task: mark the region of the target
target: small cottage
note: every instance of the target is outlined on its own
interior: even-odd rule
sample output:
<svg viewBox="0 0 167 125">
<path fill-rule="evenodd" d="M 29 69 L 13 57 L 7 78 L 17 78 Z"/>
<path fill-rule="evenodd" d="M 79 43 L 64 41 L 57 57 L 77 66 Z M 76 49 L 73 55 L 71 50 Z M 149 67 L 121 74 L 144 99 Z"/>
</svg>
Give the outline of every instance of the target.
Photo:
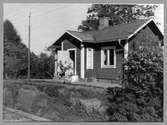
<svg viewBox="0 0 167 125">
<path fill-rule="evenodd" d="M 73 71 L 73 75 L 77 76 L 81 80 L 88 80 L 86 81 L 93 80 L 107 82 L 119 82 L 119 81 L 123 75 L 123 71 L 122 62 L 124 58 L 127 58 L 129 51 L 136 49 L 142 46 L 146 46 L 155 45 L 160 46 L 163 41 L 163 35 L 155 23 L 152 19 L 148 20 L 137 20 L 131 23 L 127 23 L 113 26 L 109 26 L 109 22 L 108 18 L 101 17 L 99 23 L 99 29 L 94 31 L 84 31 L 80 32 L 76 31 L 67 31 L 59 38 L 49 47 L 55 54 L 55 75 L 57 75 L 58 62 L 61 61 L 65 63 L 71 63 Z"/>
</svg>

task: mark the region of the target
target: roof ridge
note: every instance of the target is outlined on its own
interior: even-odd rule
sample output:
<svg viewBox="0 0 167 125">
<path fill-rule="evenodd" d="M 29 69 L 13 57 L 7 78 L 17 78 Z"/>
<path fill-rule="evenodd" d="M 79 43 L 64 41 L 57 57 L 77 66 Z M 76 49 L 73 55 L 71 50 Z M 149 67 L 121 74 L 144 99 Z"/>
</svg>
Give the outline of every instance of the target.
<svg viewBox="0 0 167 125">
<path fill-rule="evenodd" d="M 98 30 L 100 29 L 95 30 L 83 31 L 81 32 L 73 30 L 66 30 L 68 33 L 68 31 L 71 32 L 83 33 L 88 32 L 94 32 L 106 30 L 108 28 L 115 27 L 127 24 L 131 24 L 136 22 L 139 21 L 144 21 L 144 23 L 152 19 L 135 19 L 134 21 L 127 23 L 123 23 L 111 26 L 111 25 L 102 29 Z"/>
<path fill-rule="evenodd" d="M 143 24 L 150 20 L 151 19 L 137 19 L 132 22 L 127 23 L 123 23 L 111 26 L 111 25 L 107 27 L 100 30 L 96 30 L 98 31 L 102 31 L 112 27 L 116 28 L 115 27 L 127 24 L 132 24 L 137 22 L 138 21 L 144 21 L 144 23 Z"/>
<path fill-rule="evenodd" d="M 79 31 L 70 30 L 66 30 L 66 32 L 77 32 Z"/>
</svg>

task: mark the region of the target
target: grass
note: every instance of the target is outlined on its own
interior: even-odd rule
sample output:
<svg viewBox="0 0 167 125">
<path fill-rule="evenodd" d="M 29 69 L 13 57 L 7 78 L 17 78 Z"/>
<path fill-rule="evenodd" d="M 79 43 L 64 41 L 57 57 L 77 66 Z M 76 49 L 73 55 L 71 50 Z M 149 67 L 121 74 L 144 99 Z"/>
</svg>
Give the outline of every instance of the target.
<svg viewBox="0 0 167 125">
<path fill-rule="evenodd" d="M 96 109 L 92 108 L 90 111 L 84 104 L 81 103 L 80 99 L 85 99 L 87 100 L 96 98 L 97 99 L 104 103 L 105 99 L 105 89 L 97 87 L 95 87 L 79 85 L 66 84 L 40 81 L 32 81 L 28 82 L 27 80 L 4 80 L 4 88 L 8 88 L 8 89 L 12 94 L 12 96 L 5 97 L 4 100 L 4 104 L 8 106 L 9 105 L 7 100 L 12 99 L 10 100 L 14 99 L 13 105 L 10 105 L 11 107 L 21 109 L 23 110 L 27 108 L 22 108 L 17 105 L 19 103 L 18 101 L 20 88 L 21 89 L 30 91 L 29 96 L 31 95 L 31 90 L 33 94 L 35 90 L 38 94 L 38 98 L 34 100 L 32 99 L 33 104 L 32 104 L 30 113 L 50 119 L 54 120 L 55 121 L 104 121 L 106 120 L 105 115 L 106 114 L 102 113 Z M 27 100 L 23 98 L 22 102 L 26 102 Z M 30 99 L 33 98 L 32 96 Z"/>
</svg>

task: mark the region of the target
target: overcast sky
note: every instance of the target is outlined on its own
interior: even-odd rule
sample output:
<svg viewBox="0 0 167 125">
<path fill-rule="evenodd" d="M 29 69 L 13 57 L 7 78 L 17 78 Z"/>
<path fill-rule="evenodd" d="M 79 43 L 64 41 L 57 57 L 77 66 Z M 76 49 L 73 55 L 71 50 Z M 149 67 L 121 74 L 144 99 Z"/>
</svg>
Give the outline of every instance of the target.
<svg viewBox="0 0 167 125">
<path fill-rule="evenodd" d="M 7 19 L 11 21 L 17 30 L 19 35 L 20 35 L 24 44 L 28 45 L 28 17 L 30 10 L 31 12 L 31 51 L 35 52 L 37 54 L 41 54 L 39 53 L 44 52 L 45 48 L 51 45 L 59 37 L 67 30 L 77 30 L 78 25 L 80 25 L 82 20 L 86 19 L 87 10 L 90 5 L 91 4 L 46 4 L 42 3 L 38 4 L 30 4 L 26 3 L 22 4 L 15 3 L 9 4 L 5 3 L 7 4 L 4 4 L 4 20 Z M 157 9 L 155 13 L 155 21 L 160 23 L 159 27 L 162 32 L 163 32 L 164 28 L 164 12 L 163 5 L 159 4 Z"/>
</svg>

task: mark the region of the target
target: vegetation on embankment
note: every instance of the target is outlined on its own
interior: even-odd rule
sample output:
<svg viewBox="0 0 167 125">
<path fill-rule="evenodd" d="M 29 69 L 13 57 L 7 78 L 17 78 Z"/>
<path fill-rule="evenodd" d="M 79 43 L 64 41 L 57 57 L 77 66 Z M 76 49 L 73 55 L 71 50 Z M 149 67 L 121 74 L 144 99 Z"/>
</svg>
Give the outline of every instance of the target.
<svg viewBox="0 0 167 125">
<path fill-rule="evenodd" d="M 104 95 L 105 97 L 105 90 L 101 88 L 91 87 L 70 85 L 68 84 L 56 84 L 55 82 L 55 85 L 51 84 L 46 85 L 46 81 L 44 85 L 38 81 L 38 84 L 34 81 L 22 83 L 16 81 L 15 79 L 13 83 L 12 80 L 6 80 L 8 81 L 4 81 L 4 102 L 3 100 L 4 105 L 30 113 L 43 117 L 56 121 L 105 121 L 108 119 L 105 115 L 105 106 L 104 104 L 105 100 Z"/>
</svg>

